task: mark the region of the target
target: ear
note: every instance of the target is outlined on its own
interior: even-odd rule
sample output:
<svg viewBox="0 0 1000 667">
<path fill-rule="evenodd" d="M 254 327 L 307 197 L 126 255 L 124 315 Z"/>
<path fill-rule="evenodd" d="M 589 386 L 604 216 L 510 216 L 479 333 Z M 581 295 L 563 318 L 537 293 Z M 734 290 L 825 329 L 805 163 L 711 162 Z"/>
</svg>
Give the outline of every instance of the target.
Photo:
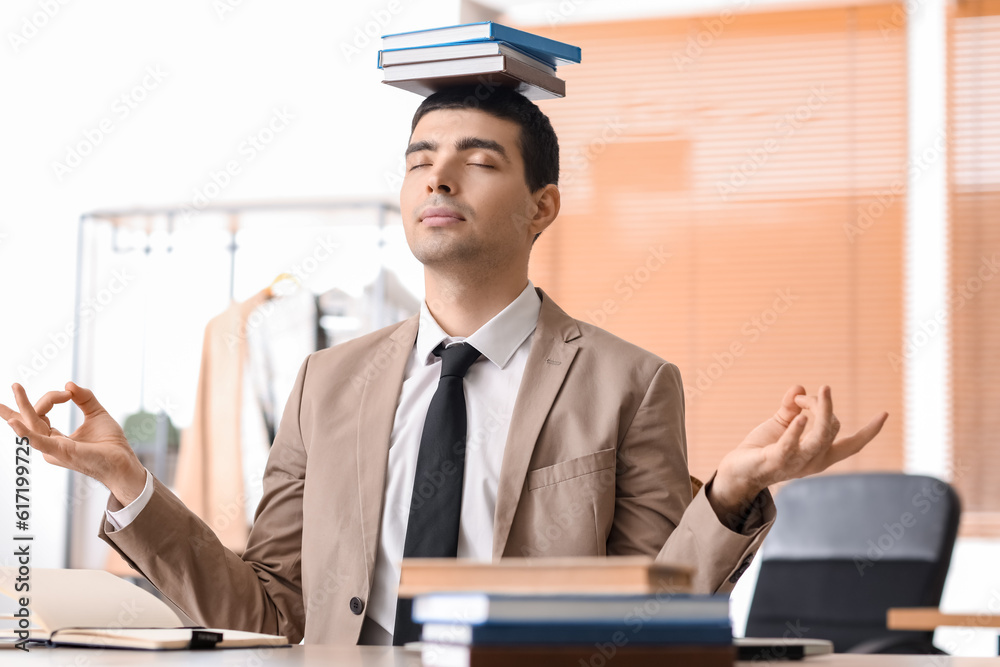
<svg viewBox="0 0 1000 667">
<path fill-rule="evenodd" d="M 529 232 L 532 237 L 547 228 L 555 219 L 559 213 L 561 200 L 558 186 L 554 184 L 548 184 L 531 195 L 537 208 L 529 226 Z"/>
</svg>

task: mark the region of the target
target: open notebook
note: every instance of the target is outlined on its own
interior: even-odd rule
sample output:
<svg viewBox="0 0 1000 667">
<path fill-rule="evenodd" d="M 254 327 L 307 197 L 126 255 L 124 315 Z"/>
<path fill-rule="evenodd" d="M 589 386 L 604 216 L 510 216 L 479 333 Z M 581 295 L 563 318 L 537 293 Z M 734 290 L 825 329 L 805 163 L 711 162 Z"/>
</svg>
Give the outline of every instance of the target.
<svg viewBox="0 0 1000 667">
<path fill-rule="evenodd" d="M 18 572 L 14 567 L 0 567 L 0 593 L 14 601 L 15 615 L 0 616 L 0 638 L 9 638 L 0 645 L 14 647 L 14 641 L 27 640 L 34 642 L 50 640 L 51 644 L 144 649 L 224 648 L 288 645 L 287 637 L 224 629 L 184 628 L 181 620 L 165 603 L 146 591 L 107 572 L 96 570 L 31 568 L 28 590 L 17 590 Z M 26 621 L 21 616 L 21 599 L 26 597 L 30 614 Z"/>
</svg>

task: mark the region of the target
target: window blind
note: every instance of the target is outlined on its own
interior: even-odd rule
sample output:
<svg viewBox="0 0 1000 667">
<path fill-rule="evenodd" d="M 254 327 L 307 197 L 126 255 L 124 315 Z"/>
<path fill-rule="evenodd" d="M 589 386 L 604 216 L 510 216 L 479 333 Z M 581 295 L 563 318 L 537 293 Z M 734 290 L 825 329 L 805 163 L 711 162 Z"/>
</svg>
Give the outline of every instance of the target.
<svg viewBox="0 0 1000 667">
<path fill-rule="evenodd" d="M 560 138 L 562 213 L 536 244 L 531 257 L 531 278 L 574 316 L 600 326 L 679 365 L 685 382 L 690 470 L 703 480 L 752 428 L 774 413 L 787 387 L 800 382 L 811 393 L 830 383 L 844 433 L 856 430 L 882 409 L 892 414 L 881 435 L 858 456 L 837 465 L 837 470 L 902 468 L 904 366 L 898 358 L 903 334 L 903 228 L 906 200 L 906 17 L 899 4 L 527 27 L 534 32 L 583 47 L 583 63 L 562 68 L 568 87 L 567 98 L 541 102 Z"/>
</svg>

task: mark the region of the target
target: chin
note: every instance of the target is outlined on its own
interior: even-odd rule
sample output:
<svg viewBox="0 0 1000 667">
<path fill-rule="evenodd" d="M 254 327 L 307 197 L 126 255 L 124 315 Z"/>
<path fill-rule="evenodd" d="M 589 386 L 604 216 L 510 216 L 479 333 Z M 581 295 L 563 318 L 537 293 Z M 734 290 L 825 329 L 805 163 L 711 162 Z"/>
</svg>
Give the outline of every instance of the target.
<svg viewBox="0 0 1000 667">
<path fill-rule="evenodd" d="M 410 244 L 411 251 L 415 258 L 426 266 L 452 264 L 458 262 L 463 263 L 481 256 L 482 252 L 474 245 L 442 237 L 430 238 L 425 237 L 417 242 Z"/>
</svg>

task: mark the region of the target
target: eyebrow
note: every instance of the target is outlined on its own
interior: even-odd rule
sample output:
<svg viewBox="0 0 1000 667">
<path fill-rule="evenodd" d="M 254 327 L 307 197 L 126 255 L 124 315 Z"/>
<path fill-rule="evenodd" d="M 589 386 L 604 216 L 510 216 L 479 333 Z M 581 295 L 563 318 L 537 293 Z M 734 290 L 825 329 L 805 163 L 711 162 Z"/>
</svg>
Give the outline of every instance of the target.
<svg viewBox="0 0 1000 667">
<path fill-rule="evenodd" d="M 510 163 L 510 159 L 504 147 L 496 141 L 477 137 L 464 137 L 457 140 L 455 144 L 456 150 L 460 152 L 473 149 L 482 149 L 491 151 L 496 153 L 502 157 L 504 161 Z M 438 150 L 438 143 L 427 140 L 423 140 L 409 145 L 405 152 L 404 157 L 408 156 L 412 153 L 425 150 L 432 152 Z"/>
</svg>

